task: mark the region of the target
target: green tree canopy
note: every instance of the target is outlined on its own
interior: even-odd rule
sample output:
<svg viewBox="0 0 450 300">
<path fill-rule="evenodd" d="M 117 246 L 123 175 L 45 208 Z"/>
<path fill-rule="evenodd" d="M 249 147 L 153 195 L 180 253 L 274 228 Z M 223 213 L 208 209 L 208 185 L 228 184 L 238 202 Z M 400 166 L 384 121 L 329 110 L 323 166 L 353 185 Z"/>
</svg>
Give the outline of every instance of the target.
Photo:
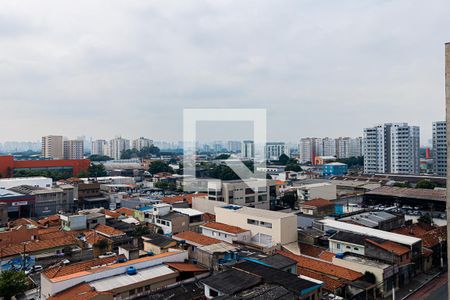
<svg viewBox="0 0 450 300">
<path fill-rule="evenodd" d="M 0 278 L 0 296 L 2 296 L 6 299 L 10 299 L 14 296 L 24 292 L 27 290 L 28 284 L 27 276 L 23 273 L 25 272 L 11 270 L 1 271 Z"/>
<path fill-rule="evenodd" d="M 362 167 L 364 164 L 364 160 L 363 156 L 359 156 L 361 157 L 352 157 L 348 158 L 338 159 L 337 162 L 339 162 L 347 164 L 349 168 L 356 167 Z"/>
<path fill-rule="evenodd" d="M 427 213 L 423 215 L 418 218 L 418 222 L 420 223 L 427 224 L 431 225 L 433 221 L 433 220 L 430 214 L 428 213 Z"/>
<path fill-rule="evenodd" d="M 148 171 L 153 175 L 158 173 L 163 172 L 174 173 L 174 171 L 166 162 L 159 160 L 151 163 Z"/>
<path fill-rule="evenodd" d="M 130 149 L 126 150 L 121 153 L 121 159 L 141 158 L 149 158 L 153 156 L 153 155 L 157 155 L 156 156 L 160 154 L 160 149 L 157 147 L 153 145 L 149 147 L 145 147 L 140 150 L 135 149 Z"/>
<path fill-rule="evenodd" d="M 285 154 L 283 154 L 279 157 L 278 161 L 280 165 L 286 165 L 290 160 L 290 158 Z"/>
<path fill-rule="evenodd" d="M 427 179 L 423 179 L 418 182 L 417 181 L 416 188 L 427 189 L 433 189 L 437 186 L 436 183 L 433 182 Z"/>
<path fill-rule="evenodd" d="M 101 161 L 105 161 L 112 160 L 112 158 L 108 156 L 104 155 L 91 155 L 90 157 L 89 155 L 89 160 L 92 161 L 98 162 Z"/>
<path fill-rule="evenodd" d="M 229 158 L 231 156 L 228 154 L 220 154 L 219 156 L 215 157 L 215 160 L 225 160 Z"/>
</svg>

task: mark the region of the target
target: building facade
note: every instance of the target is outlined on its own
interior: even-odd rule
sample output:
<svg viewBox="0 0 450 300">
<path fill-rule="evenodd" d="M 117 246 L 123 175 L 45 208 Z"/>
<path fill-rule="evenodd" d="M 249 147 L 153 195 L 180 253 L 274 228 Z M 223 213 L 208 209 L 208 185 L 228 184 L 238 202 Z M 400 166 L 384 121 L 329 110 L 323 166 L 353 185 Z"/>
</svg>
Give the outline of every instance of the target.
<svg viewBox="0 0 450 300">
<path fill-rule="evenodd" d="M 127 150 L 130 149 L 130 142 L 129 140 L 119 137 L 110 141 L 109 146 L 109 156 L 116 160 L 120 159 L 121 157 L 122 152 Z"/>
<path fill-rule="evenodd" d="M 91 154 L 94 155 L 108 155 L 108 142 L 105 140 L 94 140 L 92 143 L 92 147 Z"/>
<path fill-rule="evenodd" d="M 41 154 L 43 158 L 50 159 L 63 159 L 64 157 L 63 140 L 63 136 L 62 136 L 48 135 L 50 136 L 46 136 L 42 137 L 42 152 Z"/>
<path fill-rule="evenodd" d="M 252 141 L 247 140 L 242 142 L 241 150 L 241 154 L 243 158 L 252 159 L 255 157 L 255 146 L 253 141 Z"/>
<path fill-rule="evenodd" d="M 420 129 L 416 126 L 410 126 L 406 123 L 388 123 L 386 124 L 364 129 L 364 173 L 368 174 L 381 173 L 410 174 L 419 174 L 420 170 L 419 165 L 419 155 Z"/>
<path fill-rule="evenodd" d="M 65 141 L 64 142 L 64 159 L 83 159 L 84 153 L 84 141 L 82 140 L 67 140 Z"/>
<path fill-rule="evenodd" d="M 433 170 L 434 174 L 441 176 L 447 176 L 447 137 L 446 122 L 444 121 L 433 122 L 432 142 L 433 144 Z"/>
<path fill-rule="evenodd" d="M 276 142 L 272 143 L 267 143 L 265 147 L 265 159 L 268 160 L 278 160 L 281 155 L 284 154 L 288 156 L 290 156 L 290 152 L 288 148 L 285 143 L 281 142 Z"/>
<path fill-rule="evenodd" d="M 132 144 L 132 148 L 135 149 L 139 151 L 143 149 L 144 148 L 148 148 L 152 146 L 153 144 L 153 140 L 147 138 L 141 137 L 140 138 L 133 140 Z"/>
</svg>

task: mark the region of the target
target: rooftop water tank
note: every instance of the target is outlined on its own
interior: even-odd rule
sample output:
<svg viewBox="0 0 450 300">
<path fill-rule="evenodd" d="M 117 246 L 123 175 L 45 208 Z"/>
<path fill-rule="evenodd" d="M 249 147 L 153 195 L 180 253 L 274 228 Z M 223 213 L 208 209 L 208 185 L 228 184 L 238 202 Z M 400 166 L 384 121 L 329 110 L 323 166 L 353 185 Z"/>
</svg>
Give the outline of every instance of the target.
<svg viewBox="0 0 450 300">
<path fill-rule="evenodd" d="M 138 274 L 137 273 L 136 267 L 135 269 L 132 265 L 131 267 L 128 267 L 126 273 L 131 276 L 134 275 Z"/>
</svg>

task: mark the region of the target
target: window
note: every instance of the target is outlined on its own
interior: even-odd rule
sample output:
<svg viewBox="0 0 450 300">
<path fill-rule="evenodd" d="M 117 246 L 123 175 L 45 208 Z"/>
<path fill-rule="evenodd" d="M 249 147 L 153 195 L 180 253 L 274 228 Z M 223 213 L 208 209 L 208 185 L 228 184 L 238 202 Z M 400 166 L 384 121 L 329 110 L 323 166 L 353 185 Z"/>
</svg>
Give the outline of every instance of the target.
<svg viewBox="0 0 450 300">
<path fill-rule="evenodd" d="M 259 225 L 259 221 L 251 219 L 247 219 L 247 223 L 251 225 Z"/>
<path fill-rule="evenodd" d="M 268 228 L 272 228 L 272 223 L 261 221 L 260 224 L 260 226 Z"/>
<path fill-rule="evenodd" d="M 136 291 L 133 289 L 129 291 L 129 294 L 130 296 L 135 295 Z"/>
<path fill-rule="evenodd" d="M 215 297 L 219 296 L 219 295 L 218 291 L 214 290 L 210 288 L 209 289 L 209 296 L 211 297 Z"/>
<path fill-rule="evenodd" d="M 137 293 L 139 294 L 143 292 L 143 287 L 141 287 L 137 289 Z"/>
<path fill-rule="evenodd" d="M 152 286 L 149 285 L 145 286 L 145 291 L 150 291 L 151 287 Z"/>
<path fill-rule="evenodd" d="M 355 252 L 356 251 L 359 251 L 359 248 L 358 247 L 354 247 Z"/>
<path fill-rule="evenodd" d="M 341 249 L 341 244 L 339 243 L 337 243 L 336 246 L 337 249 Z"/>
</svg>

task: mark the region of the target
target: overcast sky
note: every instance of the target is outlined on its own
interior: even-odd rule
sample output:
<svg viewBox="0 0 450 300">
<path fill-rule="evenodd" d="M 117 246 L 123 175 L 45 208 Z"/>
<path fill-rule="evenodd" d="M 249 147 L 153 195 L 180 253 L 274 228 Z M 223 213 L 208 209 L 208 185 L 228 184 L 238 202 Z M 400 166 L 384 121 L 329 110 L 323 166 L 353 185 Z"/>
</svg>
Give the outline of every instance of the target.
<svg viewBox="0 0 450 300">
<path fill-rule="evenodd" d="M 268 116 L 268 139 L 273 140 L 296 141 L 303 136 L 362 136 L 362 129 L 377 123 L 404 121 L 421 126 L 423 145 L 431 135 L 431 122 L 444 119 L 444 43 L 450 40 L 450 0 L 427 1 L 337 0 L 323 1 L 246 0 L 115 1 L 14 1 L 0 0 L 0 140 L 38 140 L 42 135 L 61 134 L 70 137 L 84 135 L 96 138 L 111 138 L 118 134 L 130 138 L 144 136 L 158 140 L 180 140 L 182 136 L 182 113 L 184 108 L 266 108 Z M 215 139 L 240 139 L 251 125 L 239 130 L 230 126 L 228 132 L 235 135 L 220 134 L 228 130 L 218 130 Z M 217 124 L 204 131 L 211 135 L 223 124 Z"/>
</svg>

